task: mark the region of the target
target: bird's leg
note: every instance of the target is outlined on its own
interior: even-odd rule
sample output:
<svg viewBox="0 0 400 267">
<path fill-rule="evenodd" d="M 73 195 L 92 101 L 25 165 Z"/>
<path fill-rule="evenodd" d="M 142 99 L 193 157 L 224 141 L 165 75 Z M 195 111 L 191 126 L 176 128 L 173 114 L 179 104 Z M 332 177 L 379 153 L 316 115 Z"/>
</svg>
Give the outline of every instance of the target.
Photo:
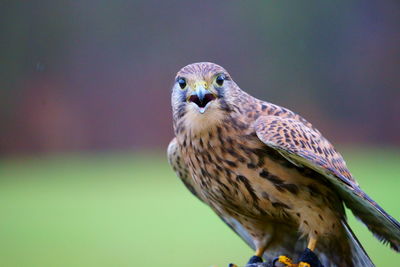
<svg viewBox="0 0 400 267">
<path fill-rule="evenodd" d="M 266 247 L 264 246 L 257 248 L 255 253 L 254 256 L 252 256 L 249 260 L 247 264 L 249 264 L 262 263 L 263 261 L 262 256 L 264 253 L 266 249 Z"/>
<path fill-rule="evenodd" d="M 308 242 L 307 248 L 312 251 L 314 251 L 317 241 L 317 239 L 310 237 L 309 241 Z"/>
<path fill-rule="evenodd" d="M 256 249 L 255 256 L 262 257 L 263 254 L 265 250 L 265 247 L 260 248 Z"/>
<path fill-rule="evenodd" d="M 306 250 L 304 251 L 300 257 L 299 262 L 297 266 L 300 267 L 323 267 L 315 253 L 313 252 L 315 249 L 317 243 L 317 239 L 310 236 Z"/>
</svg>

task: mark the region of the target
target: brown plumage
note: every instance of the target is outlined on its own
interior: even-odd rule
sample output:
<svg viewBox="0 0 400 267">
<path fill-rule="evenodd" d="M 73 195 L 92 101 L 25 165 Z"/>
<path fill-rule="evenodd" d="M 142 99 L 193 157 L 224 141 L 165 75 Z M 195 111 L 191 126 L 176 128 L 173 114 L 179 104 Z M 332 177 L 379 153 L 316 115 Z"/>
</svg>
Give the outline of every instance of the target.
<svg viewBox="0 0 400 267">
<path fill-rule="evenodd" d="M 254 249 L 268 259 L 284 254 L 296 258 L 307 246 L 307 241 L 316 240 L 315 251 L 324 266 L 374 266 L 347 225 L 344 209 L 344 203 L 381 240 L 388 243 L 398 252 L 400 248 L 400 225 L 362 191 L 348 169 L 342 157 L 317 129 L 303 118 L 289 110 L 270 103 L 259 100 L 242 91 L 235 83 L 225 69 L 213 63 L 196 63 L 184 67 L 178 72 L 172 94 L 173 125 L 176 137 L 171 141 L 168 150 L 168 157 L 171 165 L 190 191 L 209 206 L 238 234 Z"/>
</svg>

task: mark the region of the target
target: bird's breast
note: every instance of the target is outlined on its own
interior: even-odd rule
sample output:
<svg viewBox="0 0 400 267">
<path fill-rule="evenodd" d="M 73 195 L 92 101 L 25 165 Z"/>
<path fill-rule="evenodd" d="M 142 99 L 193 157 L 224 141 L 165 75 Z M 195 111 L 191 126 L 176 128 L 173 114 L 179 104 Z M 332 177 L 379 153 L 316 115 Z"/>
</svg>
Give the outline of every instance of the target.
<svg viewBox="0 0 400 267">
<path fill-rule="evenodd" d="M 321 233 L 332 230 L 327 225 L 337 225 L 336 219 L 338 210 L 337 206 L 338 200 L 336 196 L 328 186 L 321 183 L 322 177 L 315 177 L 315 172 L 308 173 L 289 162 L 280 154 L 260 141 L 254 133 L 221 128 L 201 136 L 193 137 L 187 135 L 179 140 L 183 156 L 194 183 L 197 184 L 208 203 L 220 212 L 224 212 L 237 219 L 258 221 L 259 222 L 275 221 L 293 225 L 299 225 L 303 232 L 315 231 Z"/>
<path fill-rule="evenodd" d="M 259 190 L 260 184 L 259 178 L 260 174 L 260 169 L 265 165 L 265 161 L 268 154 L 263 143 L 259 141 L 255 134 L 233 128 L 227 128 L 217 127 L 216 129 L 200 136 L 183 136 L 180 141 L 186 163 L 195 183 L 199 185 L 205 197 L 212 203 L 230 210 L 251 216 L 267 215 L 268 211 L 272 206 L 269 196 L 267 192 L 263 193 Z M 264 185 L 263 192 L 269 190 L 269 185 Z"/>
</svg>

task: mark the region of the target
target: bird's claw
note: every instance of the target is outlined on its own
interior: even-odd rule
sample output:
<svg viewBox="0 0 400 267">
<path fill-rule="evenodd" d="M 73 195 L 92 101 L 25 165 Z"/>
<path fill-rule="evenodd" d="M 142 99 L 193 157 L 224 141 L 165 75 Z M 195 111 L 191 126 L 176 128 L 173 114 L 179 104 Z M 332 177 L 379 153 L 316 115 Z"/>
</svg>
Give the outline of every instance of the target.
<svg viewBox="0 0 400 267">
<path fill-rule="evenodd" d="M 273 267 L 277 267 L 275 265 L 275 263 L 279 262 L 283 264 L 284 264 L 285 267 L 323 267 L 315 253 L 308 249 L 306 249 L 300 257 L 299 262 L 300 263 L 294 264 L 293 261 L 288 257 L 283 255 L 278 257 L 273 260 L 272 265 Z"/>
<path fill-rule="evenodd" d="M 278 257 L 273 260 L 272 265 L 273 267 L 277 267 L 274 265 L 278 262 L 279 262 L 285 265 L 285 267 L 295 267 L 298 265 L 294 264 L 293 263 L 293 262 L 289 257 L 282 255 Z"/>
<path fill-rule="evenodd" d="M 311 267 L 309 263 L 303 262 L 299 262 L 298 264 L 294 264 L 292 260 L 286 256 L 282 256 L 284 255 L 278 257 L 273 260 L 273 267 L 277 267 L 275 265 L 276 262 L 279 262 L 285 265 L 285 267 Z"/>
</svg>

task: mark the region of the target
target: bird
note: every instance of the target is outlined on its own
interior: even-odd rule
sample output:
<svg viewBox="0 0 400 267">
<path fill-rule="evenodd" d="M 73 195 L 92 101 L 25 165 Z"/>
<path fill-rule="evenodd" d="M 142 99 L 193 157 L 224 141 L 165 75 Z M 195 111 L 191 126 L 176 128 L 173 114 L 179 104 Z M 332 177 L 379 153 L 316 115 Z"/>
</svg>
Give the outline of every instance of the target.
<svg viewBox="0 0 400 267">
<path fill-rule="evenodd" d="M 209 62 L 200 62 L 187 65 L 178 71 L 173 84 L 171 98 L 174 137 L 167 148 L 168 161 L 177 175 L 190 192 L 207 205 L 254 250 L 254 255 L 249 258 L 248 265 L 270 260 L 291 267 L 332 267 L 375 266 L 348 225 L 344 206 L 348 207 L 378 239 L 396 251 L 400 252 L 400 224 L 364 192 L 350 172 L 342 156 L 326 138 L 306 119 L 286 108 L 255 98 L 241 89 L 223 67 Z"/>
</svg>

